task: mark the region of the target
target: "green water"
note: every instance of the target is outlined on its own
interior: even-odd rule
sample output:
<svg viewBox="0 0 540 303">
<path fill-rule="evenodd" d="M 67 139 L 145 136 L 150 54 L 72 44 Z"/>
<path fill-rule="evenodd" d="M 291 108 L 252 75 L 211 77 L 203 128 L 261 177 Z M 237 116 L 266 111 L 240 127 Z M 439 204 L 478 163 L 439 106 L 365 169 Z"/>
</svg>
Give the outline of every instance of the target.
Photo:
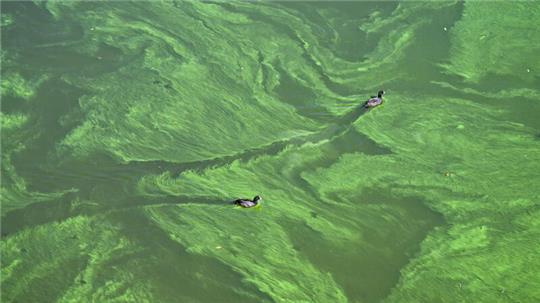
<svg viewBox="0 0 540 303">
<path fill-rule="evenodd" d="M 540 4 L 536 2 L 151 2 L 1 2 L 1 99 L 1 216 L 1 302 L 540 302 L 540 111 Z M 231 205 L 232 199 L 262 195 L 261 207 L 242 210 Z M 384 105 L 368 111 L 360 105 L 383 87 L 386 91 Z"/>
</svg>

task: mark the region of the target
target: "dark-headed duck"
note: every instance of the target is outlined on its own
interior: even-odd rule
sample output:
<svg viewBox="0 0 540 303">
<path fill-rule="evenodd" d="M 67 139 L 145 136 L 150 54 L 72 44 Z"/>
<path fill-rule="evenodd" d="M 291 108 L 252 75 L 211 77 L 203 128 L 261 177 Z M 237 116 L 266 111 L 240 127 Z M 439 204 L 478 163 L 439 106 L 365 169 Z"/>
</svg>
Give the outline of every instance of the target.
<svg viewBox="0 0 540 303">
<path fill-rule="evenodd" d="M 380 105 L 383 101 L 383 96 L 385 92 L 383 90 L 379 90 L 377 97 L 373 96 L 368 100 L 366 102 L 364 106 L 367 108 L 371 108 Z"/>
<path fill-rule="evenodd" d="M 258 205 L 259 201 L 263 199 L 261 197 L 257 195 L 252 200 L 245 198 L 235 200 L 234 203 L 235 205 L 240 206 L 246 208 L 250 208 Z"/>
</svg>

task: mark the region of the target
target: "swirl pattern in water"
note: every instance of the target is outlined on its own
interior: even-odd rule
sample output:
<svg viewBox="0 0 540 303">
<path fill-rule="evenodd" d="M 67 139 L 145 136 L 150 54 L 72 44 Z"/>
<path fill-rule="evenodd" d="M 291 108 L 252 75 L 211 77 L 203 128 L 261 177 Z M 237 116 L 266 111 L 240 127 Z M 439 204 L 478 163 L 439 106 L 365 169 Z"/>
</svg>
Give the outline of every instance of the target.
<svg viewBox="0 0 540 303">
<path fill-rule="evenodd" d="M 540 31 L 540 5 L 536 2 L 196 2 L 53 1 L 2 3 L 1 216 L 2 302 L 540 302 L 540 248 Z M 364 102 L 384 89 L 383 104 L 367 109 Z M 246 208 L 234 207 L 234 199 L 262 196 Z"/>
</svg>

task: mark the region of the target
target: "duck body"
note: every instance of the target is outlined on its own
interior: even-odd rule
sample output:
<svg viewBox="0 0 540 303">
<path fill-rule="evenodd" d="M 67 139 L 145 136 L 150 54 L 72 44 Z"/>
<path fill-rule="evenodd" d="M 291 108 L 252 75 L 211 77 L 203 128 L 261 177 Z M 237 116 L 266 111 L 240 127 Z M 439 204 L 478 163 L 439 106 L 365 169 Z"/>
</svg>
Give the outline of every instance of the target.
<svg viewBox="0 0 540 303">
<path fill-rule="evenodd" d="M 374 97 L 375 98 L 370 98 L 370 99 L 366 101 L 365 107 L 367 108 L 371 108 L 379 105 L 383 102 L 382 98 Z"/>
<path fill-rule="evenodd" d="M 384 91 L 382 90 L 380 90 L 377 96 L 373 96 L 365 102 L 364 107 L 368 108 L 372 108 L 377 106 L 383 103 L 383 99 Z"/>
<path fill-rule="evenodd" d="M 259 201 L 261 200 L 261 197 L 259 196 L 255 196 L 253 200 L 245 198 L 235 200 L 234 203 L 236 205 L 245 208 L 249 208 L 257 206 Z"/>
</svg>

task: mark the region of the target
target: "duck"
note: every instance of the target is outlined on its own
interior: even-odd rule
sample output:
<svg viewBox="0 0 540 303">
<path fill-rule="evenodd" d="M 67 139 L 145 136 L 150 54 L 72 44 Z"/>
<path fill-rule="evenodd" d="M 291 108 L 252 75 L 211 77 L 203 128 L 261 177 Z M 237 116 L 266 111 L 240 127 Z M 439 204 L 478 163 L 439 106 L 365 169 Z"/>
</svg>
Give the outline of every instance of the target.
<svg viewBox="0 0 540 303">
<path fill-rule="evenodd" d="M 234 203 L 236 205 L 245 208 L 249 208 L 257 206 L 258 204 L 262 199 L 259 195 L 257 195 L 251 200 L 252 199 L 243 198 L 235 200 Z"/>
<path fill-rule="evenodd" d="M 380 90 L 375 98 L 375 96 L 373 96 L 367 100 L 364 106 L 366 108 L 371 108 L 381 104 L 383 101 L 384 90 Z"/>
</svg>

